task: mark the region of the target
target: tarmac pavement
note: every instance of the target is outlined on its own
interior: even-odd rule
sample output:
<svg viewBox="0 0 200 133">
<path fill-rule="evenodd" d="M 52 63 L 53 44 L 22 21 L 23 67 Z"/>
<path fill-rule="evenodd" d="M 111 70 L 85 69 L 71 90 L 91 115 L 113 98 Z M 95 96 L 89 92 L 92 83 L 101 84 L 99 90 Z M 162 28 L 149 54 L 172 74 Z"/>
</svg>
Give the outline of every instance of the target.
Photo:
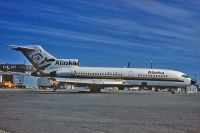
<svg viewBox="0 0 200 133">
<path fill-rule="evenodd" d="M 178 94 L 162 93 L 103 93 L 99 94 L 83 93 L 77 93 L 61 91 L 55 92 L 38 91 L 16 90 L 6 91 L 1 89 L 0 94 L 0 131 L 2 131 L 13 133 L 149 133 L 153 132 L 172 133 L 200 133 L 200 93 L 192 94 L 188 94 L 182 93 Z"/>
</svg>

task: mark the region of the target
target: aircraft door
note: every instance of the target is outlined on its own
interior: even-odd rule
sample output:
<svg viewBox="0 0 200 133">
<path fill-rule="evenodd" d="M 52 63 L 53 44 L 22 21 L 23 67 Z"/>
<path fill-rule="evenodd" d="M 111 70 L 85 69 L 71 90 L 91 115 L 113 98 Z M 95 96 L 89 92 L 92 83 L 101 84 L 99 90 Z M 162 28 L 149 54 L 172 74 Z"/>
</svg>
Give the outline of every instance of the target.
<svg viewBox="0 0 200 133">
<path fill-rule="evenodd" d="M 129 77 L 133 77 L 133 72 L 131 71 L 129 71 L 128 74 Z"/>
</svg>

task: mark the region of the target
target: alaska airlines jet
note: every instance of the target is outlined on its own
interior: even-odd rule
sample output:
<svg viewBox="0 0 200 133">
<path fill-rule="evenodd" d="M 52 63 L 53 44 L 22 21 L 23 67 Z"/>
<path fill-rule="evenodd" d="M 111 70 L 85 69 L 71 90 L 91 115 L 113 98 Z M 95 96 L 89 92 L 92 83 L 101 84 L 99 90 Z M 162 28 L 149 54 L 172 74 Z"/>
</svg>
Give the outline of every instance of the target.
<svg viewBox="0 0 200 133">
<path fill-rule="evenodd" d="M 123 68 L 101 67 L 79 67 L 79 62 L 75 59 L 58 59 L 54 57 L 45 51 L 41 46 L 35 45 L 23 46 L 19 46 L 11 45 L 12 49 L 22 52 L 25 56 L 28 59 L 41 75 L 48 77 L 55 78 L 60 84 L 63 83 L 81 85 L 85 85 L 90 86 L 90 92 L 100 92 L 102 87 L 105 86 L 126 87 L 140 86 L 147 87 L 154 87 L 159 88 L 157 87 L 168 88 L 186 88 L 187 86 L 195 84 L 196 82 L 186 74 L 178 71 L 162 69 L 136 68 Z"/>
</svg>

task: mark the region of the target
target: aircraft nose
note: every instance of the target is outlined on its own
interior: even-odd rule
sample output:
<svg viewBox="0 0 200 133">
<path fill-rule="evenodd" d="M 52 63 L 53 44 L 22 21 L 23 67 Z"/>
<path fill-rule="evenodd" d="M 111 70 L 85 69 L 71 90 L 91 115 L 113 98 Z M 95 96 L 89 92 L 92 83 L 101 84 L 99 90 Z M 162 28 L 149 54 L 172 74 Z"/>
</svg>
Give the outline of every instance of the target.
<svg viewBox="0 0 200 133">
<path fill-rule="evenodd" d="M 191 85 L 197 84 L 196 83 L 196 81 L 192 79 L 191 80 Z"/>
</svg>

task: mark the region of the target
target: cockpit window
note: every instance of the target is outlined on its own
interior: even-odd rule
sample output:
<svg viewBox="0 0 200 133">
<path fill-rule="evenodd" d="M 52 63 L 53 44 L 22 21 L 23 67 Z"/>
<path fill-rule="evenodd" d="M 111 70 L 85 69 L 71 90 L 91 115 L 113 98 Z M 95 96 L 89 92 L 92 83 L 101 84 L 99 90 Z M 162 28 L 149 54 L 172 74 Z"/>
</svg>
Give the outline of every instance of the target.
<svg viewBox="0 0 200 133">
<path fill-rule="evenodd" d="M 182 74 L 182 77 L 187 78 L 189 78 L 189 76 L 184 74 L 183 76 Z"/>
</svg>

